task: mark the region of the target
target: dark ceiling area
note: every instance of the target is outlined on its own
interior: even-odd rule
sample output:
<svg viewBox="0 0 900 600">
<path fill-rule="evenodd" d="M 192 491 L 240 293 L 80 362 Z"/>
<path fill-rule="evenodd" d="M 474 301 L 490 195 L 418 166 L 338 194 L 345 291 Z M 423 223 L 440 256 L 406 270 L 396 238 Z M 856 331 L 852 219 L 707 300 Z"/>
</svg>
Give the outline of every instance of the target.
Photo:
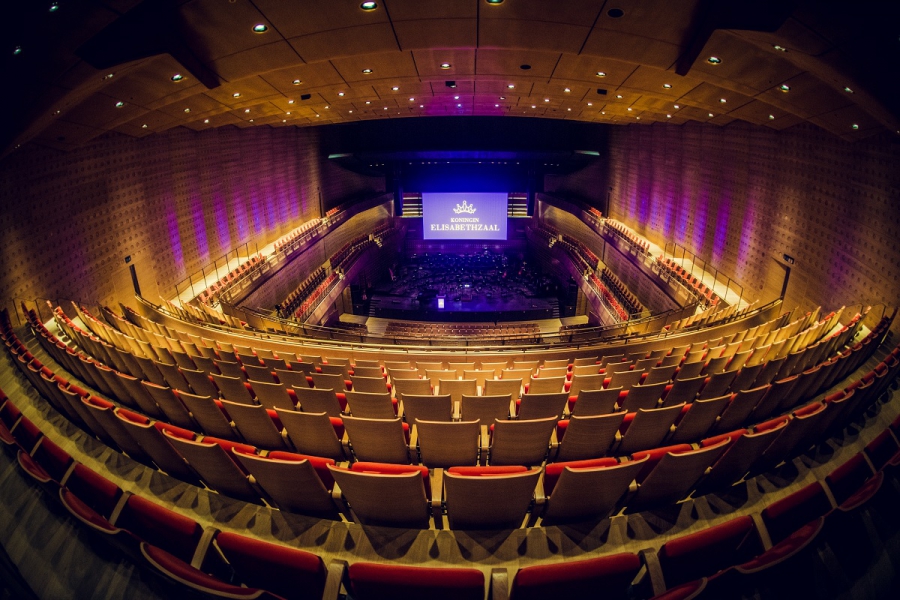
<svg viewBox="0 0 900 600">
<path fill-rule="evenodd" d="M 0 63 L 9 83 L 4 100 L 7 116 L 0 131 L 0 148 L 4 154 L 29 141 L 64 150 L 76 149 L 108 131 L 140 138 L 181 126 L 198 131 L 219 127 L 301 127 L 369 121 L 398 123 L 408 118 L 460 116 L 529 117 L 576 123 L 629 124 L 703 122 L 723 126 L 738 120 L 779 131 L 807 121 L 850 141 L 900 130 L 897 71 L 900 66 L 900 3 L 883 1 L 671 0 L 382 0 L 364 3 L 357 0 L 59 0 L 10 3 Z"/>
</svg>

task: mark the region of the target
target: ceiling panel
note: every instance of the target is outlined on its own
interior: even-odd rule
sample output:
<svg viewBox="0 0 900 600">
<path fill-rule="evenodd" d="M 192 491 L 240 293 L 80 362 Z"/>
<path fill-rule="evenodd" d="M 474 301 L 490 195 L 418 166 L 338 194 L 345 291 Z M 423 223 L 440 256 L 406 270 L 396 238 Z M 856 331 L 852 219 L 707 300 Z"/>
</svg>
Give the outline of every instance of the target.
<svg viewBox="0 0 900 600">
<path fill-rule="evenodd" d="M 410 52 L 392 52 L 394 53 L 371 54 L 338 59 L 331 61 L 334 67 L 345 81 L 349 83 L 358 82 L 368 84 L 374 84 L 389 79 L 408 78 L 417 76 L 415 63 Z M 369 74 L 363 73 L 366 69 L 373 71 Z"/>
<path fill-rule="evenodd" d="M 456 48 L 475 47 L 477 42 L 478 23 L 476 19 L 447 18 L 442 20 L 434 19 L 426 19 L 403 21 L 393 21 L 393 29 L 401 50 L 407 50 L 429 48 Z"/>
<path fill-rule="evenodd" d="M 788 54 L 771 48 L 762 49 L 742 38 L 725 31 L 715 31 L 691 68 L 691 74 L 726 88 L 750 95 L 756 94 L 795 76 L 803 71 L 788 60 Z M 708 60 L 709 56 L 719 58 L 722 62 L 712 65 Z"/>
<path fill-rule="evenodd" d="M 342 28 L 362 27 L 375 24 L 385 25 L 389 23 L 387 12 L 381 7 L 373 11 L 365 11 L 360 8 L 360 2 L 329 0 L 307 0 L 288 2 L 281 0 L 254 0 L 253 2 L 279 33 L 286 38 L 290 38 L 332 31 Z"/>
<path fill-rule="evenodd" d="M 476 53 L 474 49 L 449 49 L 437 49 L 413 50 L 412 54 L 418 76 L 422 78 L 435 78 L 445 80 L 454 80 L 458 77 L 470 77 L 475 74 Z M 444 68 L 440 65 L 449 65 L 449 68 Z"/>
<path fill-rule="evenodd" d="M 266 33 L 260 34 L 254 32 L 253 27 L 257 24 L 268 22 L 252 2 L 224 2 L 220 0 L 193 0 L 182 5 L 178 11 L 183 21 L 180 25 L 192 34 L 184 37 L 192 50 L 201 60 L 208 61 L 213 60 L 252 48 L 272 43 L 282 36 L 272 27 Z"/>
<path fill-rule="evenodd" d="M 663 70 L 645 66 L 638 66 L 621 85 L 625 88 L 639 90 L 674 100 L 686 94 L 702 82 L 698 79 L 680 76 L 670 70 Z"/>
<path fill-rule="evenodd" d="M 483 49 L 477 50 L 476 74 L 481 75 L 501 75 L 518 73 L 519 78 L 529 79 L 538 78 L 549 79 L 561 57 L 560 53 L 550 52 L 545 52 L 511 49 L 513 50 Z M 530 67 L 522 70 L 521 66 Z"/>
<path fill-rule="evenodd" d="M 764 101 L 805 118 L 839 109 L 848 106 L 852 103 L 851 95 L 834 89 L 811 74 L 804 73 L 778 84 L 758 95 L 757 98 Z M 783 92 L 779 86 L 783 83 L 791 89 L 787 92 Z"/>
<path fill-rule="evenodd" d="M 260 46 L 214 60 L 210 62 L 210 67 L 222 79 L 227 82 L 231 82 L 265 72 L 299 66 L 303 61 L 291 45 L 283 39 L 264 46 Z"/>
<path fill-rule="evenodd" d="M 589 27 L 561 23 L 515 20 L 490 19 L 481 21 L 478 33 L 479 48 L 519 48 L 571 53 L 578 53 L 590 31 Z"/>
<path fill-rule="evenodd" d="M 290 38 L 290 43 L 305 62 L 314 62 L 342 57 L 357 56 L 364 56 L 371 53 L 379 53 L 400 50 L 393 31 L 389 23 L 380 23 L 347 28 Z"/>
</svg>

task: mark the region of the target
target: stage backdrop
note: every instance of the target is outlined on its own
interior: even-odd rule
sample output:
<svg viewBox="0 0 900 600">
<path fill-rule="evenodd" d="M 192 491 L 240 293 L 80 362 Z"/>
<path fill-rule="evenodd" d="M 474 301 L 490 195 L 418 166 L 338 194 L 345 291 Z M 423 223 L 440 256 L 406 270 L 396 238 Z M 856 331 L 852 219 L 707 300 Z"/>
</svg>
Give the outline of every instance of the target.
<svg viewBox="0 0 900 600">
<path fill-rule="evenodd" d="M 444 193 L 422 192 L 424 240 L 447 240 L 452 239 L 475 240 L 505 240 L 507 236 L 507 210 L 508 194 L 495 192 L 465 193 Z"/>
</svg>

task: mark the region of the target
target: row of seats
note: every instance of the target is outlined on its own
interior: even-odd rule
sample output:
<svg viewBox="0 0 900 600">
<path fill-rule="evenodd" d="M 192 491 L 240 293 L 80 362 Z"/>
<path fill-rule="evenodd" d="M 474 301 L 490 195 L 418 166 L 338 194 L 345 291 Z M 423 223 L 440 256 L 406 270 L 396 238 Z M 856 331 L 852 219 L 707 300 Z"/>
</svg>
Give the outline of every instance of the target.
<svg viewBox="0 0 900 600">
<path fill-rule="evenodd" d="M 332 272 L 319 283 L 304 297 L 301 300 L 298 307 L 292 313 L 294 318 L 300 321 L 305 320 L 323 297 L 330 291 L 338 280 L 338 276 L 336 272 Z"/>
<path fill-rule="evenodd" d="M 493 569 L 489 589 L 491 598 L 544 598 L 550 592 L 567 597 L 592 594 L 599 588 L 610 598 L 657 598 L 718 597 L 735 593 L 735 589 L 796 587 L 800 592 L 808 585 L 786 577 L 821 545 L 830 543 L 846 561 L 865 562 L 872 558 L 872 549 L 848 542 L 848 535 L 858 537 L 866 510 L 893 512 L 900 495 L 896 473 L 900 467 L 900 417 L 862 450 L 819 480 L 768 506 L 757 515 L 744 515 L 665 542 L 659 548 L 517 569 L 510 587 L 505 569 Z M 261 598 L 260 589 L 282 597 L 337 598 L 343 582 L 353 598 L 411 597 L 485 598 L 485 575 L 478 569 L 412 567 L 356 562 L 348 567 L 338 560 L 326 565 L 318 555 L 213 528 L 205 529 L 190 518 L 121 489 L 112 482 L 79 463 L 48 438 L 0 391 L 0 439 L 7 450 L 16 453 L 19 467 L 89 531 L 148 568 L 180 584 L 185 584 L 216 597 Z M 378 472 L 385 466 L 369 465 L 347 472 L 328 466 L 353 488 L 355 475 Z M 481 473 L 475 480 L 502 480 L 511 474 Z M 447 480 L 469 482 L 473 475 L 446 473 Z M 891 519 L 891 530 L 878 533 L 886 539 L 897 531 L 898 519 Z M 403 481 L 420 483 L 419 473 L 411 470 Z M 384 473 L 394 487 L 402 474 Z"/>
<path fill-rule="evenodd" d="M 555 245 L 558 244 L 575 264 L 581 273 L 593 272 L 598 265 L 600 259 L 586 245 L 579 240 L 561 234 L 557 229 L 546 223 L 542 222 L 533 231 L 545 239 L 551 248 Z"/>
<path fill-rule="evenodd" d="M 540 327 L 535 323 L 496 324 L 435 323 L 422 323 L 389 321 L 385 329 L 385 337 L 421 338 L 442 337 L 446 336 L 487 338 L 524 335 L 536 337 L 540 336 Z"/>
<path fill-rule="evenodd" d="M 787 426 L 791 423 L 792 419 L 786 417 L 776 422 L 767 423 L 759 427 L 752 433 L 757 434 L 767 432 L 778 432 L 781 434 L 776 436 L 770 433 L 769 442 L 774 437 L 776 441 L 781 441 L 780 444 L 771 443 L 777 450 L 777 453 L 766 446 L 759 445 L 759 454 L 754 456 L 764 460 L 762 464 L 770 463 L 774 460 L 775 465 L 809 436 L 810 431 L 816 431 L 827 423 L 841 422 L 840 416 L 845 414 L 849 407 L 858 405 L 863 399 L 862 393 L 856 397 L 855 402 L 838 402 L 844 398 L 837 398 L 833 399 L 827 404 L 819 404 L 818 406 L 814 403 L 795 414 L 793 421 L 805 425 L 805 427 L 796 426 L 792 428 Z M 359 419 L 347 417 L 345 420 L 347 429 L 351 424 L 355 427 L 358 426 L 364 429 L 363 436 L 369 435 L 367 440 L 365 437 L 354 438 L 350 437 L 354 444 L 353 452 L 356 452 L 358 458 L 364 461 L 379 460 L 385 460 L 397 462 L 407 462 L 406 455 L 407 451 L 416 449 L 416 443 L 409 444 L 408 439 L 403 431 L 402 425 L 398 419 L 391 421 L 385 421 L 374 419 Z M 132 422 L 130 426 L 137 425 L 141 426 L 144 432 L 141 435 L 152 433 L 157 439 L 153 441 L 152 446 L 150 441 L 144 439 L 144 448 L 148 447 L 152 447 L 156 448 L 156 452 L 161 452 L 160 448 L 167 448 L 173 444 L 181 445 L 188 442 L 192 445 L 196 442 L 195 435 L 191 432 L 182 430 L 161 424 L 152 424 L 149 419 L 121 409 L 117 409 L 112 412 L 124 423 Z M 507 454 L 516 458 L 508 460 L 501 458 L 498 462 L 524 462 L 528 464 L 529 460 L 522 460 L 522 456 L 521 452 L 526 444 L 520 440 L 526 439 L 520 436 L 517 442 L 508 445 L 509 450 L 504 450 Z M 688 454 L 688 458 L 696 462 L 698 458 L 690 454 L 691 446 L 685 448 L 666 448 L 661 450 L 656 453 L 657 458 L 671 453 L 675 455 L 682 453 Z M 112 429 L 106 429 L 106 439 L 112 438 L 120 446 L 140 446 L 141 441 L 138 439 L 127 441 L 123 443 L 121 439 L 117 439 Z M 232 448 L 235 446 L 223 440 L 216 440 L 213 438 L 205 438 L 200 443 L 208 442 L 208 448 L 212 450 L 216 444 L 220 445 L 225 444 L 225 448 Z M 520 422 L 515 425 L 521 424 L 531 430 L 535 424 L 542 426 L 545 430 L 554 426 L 556 420 L 550 419 L 548 423 Z M 542 449 L 540 443 L 537 444 L 531 443 L 529 447 L 533 450 L 536 446 L 540 453 L 540 457 L 531 459 L 532 462 L 540 463 L 543 456 L 546 452 L 546 440 Z M 240 491 L 240 485 L 236 483 L 241 479 L 239 477 L 233 481 L 226 483 L 219 483 L 227 490 L 236 490 Z M 391 436 L 386 434 L 386 429 L 377 430 L 378 427 L 382 427 L 391 423 L 397 428 L 397 435 Z M 746 448 L 747 444 L 742 445 L 738 444 L 741 450 L 735 449 L 736 456 L 745 458 L 747 454 Z M 711 451 L 706 451 L 702 452 L 698 452 L 699 459 L 709 459 L 716 458 Z M 177 458 L 171 466 L 166 462 L 162 463 L 168 466 L 163 468 L 170 471 L 178 469 L 179 462 Z M 730 434 L 727 440 L 723 439 L 719 440 L 715 443 L 710 443 L 706 445 L 717 449 L 717 444 L 722 445 L 726 442 L 730 442 Z M 150 456 L 149 458 L 158 464 L 162 461 L 168 461 L 167 457 L 161 458 L 157 456 Z M 436 435 L 434 439 L 443 441 L 445 442 L 450 439 L 446 434 L 446 428 L 444 435 Z M 384 453 L 392 451 L 402 455 L 401 460 Z M 212 469 L 212 472 L 219 474 L 220 478 L 223 471 L 221 463 L 217 469 Z M 34 363 L 34 359 L 27 364 L 35 368 L 28 371 L 34 375 L 34 371 L 38 368 Z M 819 417 L 814 420 L 804 419 L 808 414 L 814 414 Z M 101 402 L 99 408 L 109 411 L 112 405 L 108 403 L 104 407 Z M 645 492 L 644 497 L 654 497 L 651 493 L 653 486 L 649 486 L 649 491 Z M 196 458 L 192 461 L 189 457 L 187 460 L 188 464 L 200 464 Z M 878 377 L 881 381 L 886 374 L 886 366 Z M 740 471 L 732 473 L 739 479 L 745 471 Z M 74 413 L 77 415 L 78 409 L 66 411 L 64 406 L 62 412 Z M 640 458 L 632 455 L 629 462 L 633 463 Z M 98 404 L 96 397 L 93 402 L 84 403 L 89 406 Z M 428 452 L 425 447 L 420 445 L 417 449 L 423 452 Z M 77 403 L 77 390 L 71 390 L 71 386 L 69 386 L 70 390 L 75 396 Z M 192 477 L 189 469 L 188 476 L 190 480 L 196 480 L 196 477 Z M 495 422 L 495 428 L 504 424 L 501 422 Z M 497 431 L 496 434 L 498 438 L 501 435 L 508 435 Z M 225 458 L 224 464 L 228 464 L 227 459 L 227 453 L 222 457 Z M 39 381 L 32 381 L 40 388 L 41 385 Z M 737 432 L 736 435 L 740 437 L 746 432 Z M 95 431 L 102 440 L 104 435 Z M 243 494 L 238 496 L 247 499 L 247 494 Z M 495 448 L 490 448 L 492 457 L 495 449 Z M 870 387 L 874 378 L 867 382 Z M 50 391 L 48 397 L 52 399 L 52 391 Z M 72 419 L 77 422 L 79 421 L 78 416 Z M 554 468 L 563 468 L 567 465 L 557 466 Z M 65 395 L 60 402 L 65 403 Z M 810 424 L 818 425 L 818 428 L 810 426 Z M 693 485 L 696 481 L 691 481 L 688 485 Z M 335 438 L 335 434 L 331 432 L 332 438 Z M 424 425 L 420 421 L 417 426 Z M 458 432 L 462 432 L 462 428 L 458 428 Z M 367 454 L 370 450 L 373 452 L 371 455 Z M 256 497 L 251 494 L 249 499 Z M 167 439 L 170 444 L 164 444 Z M 417 429 L 413 429 L 414 436 Z M 830 405 L 832 408 L 826 412 Z M 780 431 L 783 426 L 785 431 Z M 509 434 L 511 439 L 513 439 L 512 434 Z M 617 463 L 614 458 L 612 463 Z M 439 427 L 442 424 L 434 424 Z M 749 435 L 745 441 L 750 439 Z M 701 443 L 701 450 L 704 446 Z M 524 470 L 525 467 L 518 467 Z M 28 356 L 23 356 L 24 360 Z M 477 423 L 476 425 L 476 435 L 477 433 Z M 790 431 L 790 436 L 786 433 Z M 251 448 L 251 452 L 256 450 Z M 185 470 L 182 465 L 181 470 Z M 163 434 L 159 434 L 160 430 Z M 425 467 L 417 467 L 421 469 Z M 503 453 L 499 454 L 502 457 Z M 664 481 L 668 478 L 663 478 Z"/>
<path fill-rule="evenodd" d="M 216 302 L 223 294 L 240 285 L 258 271 L 265 266 L 266 262 L 262 255 L 256 254 L 206 288 L 198 297 L 199 302 L 203 304 L 211 304 Z"/>
<path fill-rule="evenodd" d="M 604 304 L 608 307 L 612 315 L 618 322 L 627 321 L 630 317 L 629 311 L 621 305 L 619 300 L 616 296 L 602 281 L 596 274 L 592 273 L 589 277 L 589 282 L 596 291 L 598 296 L 602 299 Z"/>
<path fill-rule="evenodd" d="M 606 218 L 604 223 L 614 235 L 617 235 L 623 238 L 631 245 L 643 253 L 649 252 L 650 246 L 648 242 L 634 233 L 623 224 L 611 218 Z"/>
<path fill-rule="evenodd" d="M 279 238 L 274 244 L 274 253 L 285 252 L 291 252 L 298 246 L 318 233 L 319 227 L 322 221 L 318 218 L 313 218 Z"/>
<path fill-rule="evenodd" d="M 326 272 L 324 267 L 320 267 L 312 273 L 284 299 L 281 303 L 283 314 L 294 314 L 300 305 L 308 296 L 311 290 L 315 290 L 318 285 L 326 278 Z"/>
<path fill-rule="evenodd" d="M 629 314 L 638 313 L 642 312 L 644 308 L 635 295 L 631 293 L 616 275 L 611 272 L 608 268 L 604 267 L 600 275 L 601 282 L 615 295 L 617 300 L 625 307 Z"/>
<path fill-rule="evenodd" d="M 719 296 L 700 279 L 675 261 L 667 257 L 659 256 L 657 259 L 657 263 L 663 271 L 675 277 L 689 290 L 704 300 L 706 304 L 714 306 L 718 304 L 720 299 Z"/>
</svg>

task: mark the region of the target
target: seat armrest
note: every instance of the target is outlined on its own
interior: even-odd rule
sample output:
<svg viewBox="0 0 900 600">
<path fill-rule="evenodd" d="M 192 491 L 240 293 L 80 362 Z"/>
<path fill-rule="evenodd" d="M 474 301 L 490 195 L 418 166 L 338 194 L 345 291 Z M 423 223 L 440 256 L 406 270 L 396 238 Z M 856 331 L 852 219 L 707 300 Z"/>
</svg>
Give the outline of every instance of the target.
<svg viewBox="0 0 900 600">
<path fill-rule="evenodd" d="M 338 600 L 342 583 L 344 583 L 347 571 L 347 562 L 339 559 L 334 559 L 326 565 L 327 574 L 324 588 L 322 596 L 322 600 Z"/>
<path fill-rule="evenodd" d="M 479 463 L 482 467 L 486 465 L 490 446 L 489 433 L 489 429 L 488 425 L 482 424 L 481 426 L 480 447 L 480 459 Z"/>
<path fill-rule="evenodd" d="M 491 600 L 508 600 L 509 596 L 509 577 L 507 569 L 503 568 L 495 568 L 491 571 L 490 594 Z"/>
<path fill-rule="evenodd" d="M 432 498 L 431 499 L 431 510 L 436 529 L 442 529 L 443 503 L 443 469 L 439 468 L 434 468 L 430 475 L 430 482 Z"/>
<path fill-rule="evenodd" d="M 636 588 L 645 587 L 649 584 L 650 592 L 648 595 L 655 596 L 659 595 L 666 591 L 666 586 L 661 565 L 658 559 L 656 550 L 652 548 L 647 548 L 639 551 L 638 553 L 644 563 L 634 580 L 633 584 Z"/>
</svg>

